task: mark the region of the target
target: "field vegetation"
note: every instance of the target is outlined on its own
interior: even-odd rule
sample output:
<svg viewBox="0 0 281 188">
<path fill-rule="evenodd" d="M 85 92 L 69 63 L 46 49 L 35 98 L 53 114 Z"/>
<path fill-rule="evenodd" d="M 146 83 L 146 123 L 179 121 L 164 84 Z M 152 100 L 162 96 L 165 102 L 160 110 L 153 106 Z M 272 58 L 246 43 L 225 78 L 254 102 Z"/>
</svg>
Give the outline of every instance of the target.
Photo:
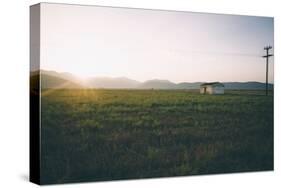
<svg viewBox="0 0 281 188">
<path fill-rule="evenodd" d="M 201 95 L 196 91 L 174 90 L 114 90 L 92 89 L 61 89 L 57 90 L 42 90 L 41 107 L 41 134 L 42 140 L 41 157 L 41 183 L 57 183 L 83 181 L 93 181 L 127 179 L 205 174 L 268 170 L 273 170 L 273 96 L 264 96 L 264 92 L 258 91 L 228 91 L 223 95 Z"/>
</svg>

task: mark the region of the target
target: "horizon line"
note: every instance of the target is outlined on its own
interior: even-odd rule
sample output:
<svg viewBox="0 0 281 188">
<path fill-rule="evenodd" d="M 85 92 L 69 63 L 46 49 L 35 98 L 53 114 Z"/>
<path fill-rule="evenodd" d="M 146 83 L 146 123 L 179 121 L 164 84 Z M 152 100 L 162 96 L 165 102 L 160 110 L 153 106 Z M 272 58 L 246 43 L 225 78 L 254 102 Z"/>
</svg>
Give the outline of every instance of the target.
<svg viewBox="0 0 281 188">
<path fill-rule="evenodd" d="M 39 71 L 45 71 L 54 72 L 60 74 L 70 74 L 76 78 L 81 80 L 82 81 L 88 80 L 92 78 L 108 78 L 112 79 L 123 78 L 127 79 L 141 83 L 145 83 L 145 82 L 158 80 L 159 81 L 166 81 L 170 82 L 174 84 L 189 83 L 202 83 L 217 82 L 226 83 L 228 82 L 233 83 L 237 82 L 238 83 L 245 83 L 256 82 L 264 84 L 266 84 L 266 82 L 252 80 L 242 81 L 217 81 L 219 80 L 213 81 L 183 81 L 177 82 L 171 81 L 168 79 L 161 79 L 157 78 L 147 79 L 144 81 L 140 81 L 136 79 L 132 79 L 128 77 L 124 76 L 115 76 L 117 77 L 109 76 L 87 76 L 86 78 L 82 78 L 82 77 L 74 73 L 66 72 L 61 72 L 53 70 L 41 69 L 37 70 L 30 70 L 30 73 L 33 73 Z M 268 82 L 268 84 L 274 84 L 274 82 Z"/>
</svg>

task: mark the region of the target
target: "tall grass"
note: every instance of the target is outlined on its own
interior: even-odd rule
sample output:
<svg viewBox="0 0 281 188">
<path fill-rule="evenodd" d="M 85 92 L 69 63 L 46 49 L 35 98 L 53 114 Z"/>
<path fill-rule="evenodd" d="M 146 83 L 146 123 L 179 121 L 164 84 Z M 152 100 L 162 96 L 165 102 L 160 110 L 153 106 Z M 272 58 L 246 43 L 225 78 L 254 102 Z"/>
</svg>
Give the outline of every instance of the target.
<svg viewBox="0 0 281 188">
<path fill-rule="evenodd" d="M 42 125 L 41 129 L 42 143 L 41 167 L 42 183 L 57 183 L 83 181 L 93 181 L 140 178 L 175 176 L 216 173 L 224 173 L 248 171 L 273 170 L 273 96 L 264 96 L 258 91 L 238 91 L 228 92 L 224 95 L 201 95 L 193 92 L 181 91 L 137 90 L 74 90 L 57 90 L 42 97 Z"/>
</svg>

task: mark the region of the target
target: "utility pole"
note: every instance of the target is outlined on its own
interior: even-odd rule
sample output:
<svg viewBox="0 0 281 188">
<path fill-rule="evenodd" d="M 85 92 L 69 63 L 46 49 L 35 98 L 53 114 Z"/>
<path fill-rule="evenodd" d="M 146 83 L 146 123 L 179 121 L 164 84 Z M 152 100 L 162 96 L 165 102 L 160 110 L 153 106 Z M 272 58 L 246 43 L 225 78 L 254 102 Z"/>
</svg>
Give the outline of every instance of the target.
<svg viewBox="0 0 281 188">
<path fill-rule="evenodd" d="M 269 54 L 269 50 L 272 49 L 272 46 L 268 46 L 264 47 L 264 50 L 266 50 L 266 55 L 261 57 L 266 58 L 266 95 L 268 95 L 268 61 L 269 57 L 273 56 L 273 54 Z"/>
</svg>

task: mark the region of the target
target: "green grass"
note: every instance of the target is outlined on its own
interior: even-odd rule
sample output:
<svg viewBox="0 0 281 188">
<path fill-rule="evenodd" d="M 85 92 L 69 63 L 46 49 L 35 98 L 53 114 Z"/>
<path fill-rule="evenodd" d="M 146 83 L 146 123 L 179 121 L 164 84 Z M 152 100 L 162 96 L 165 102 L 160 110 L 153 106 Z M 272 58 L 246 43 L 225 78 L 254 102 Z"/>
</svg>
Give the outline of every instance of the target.
<svg viewBox="0 0 281 188">
<path fill-rule="evenodd" d="M 223 95 L 201 95 L 196 92 L 154 90 L 74 90 L 43 90 L 41 102 L 42 121 L 41 133 L 42 139 L 41 178 L 42 184 L 84 181 L 93 181 L 140 178 L 175 176 L 216 173 L 224 173 L 248 171 L 273 170 L 273 96 L 265 96 L 259 91 L 231 91 Z"/>
</svg>

